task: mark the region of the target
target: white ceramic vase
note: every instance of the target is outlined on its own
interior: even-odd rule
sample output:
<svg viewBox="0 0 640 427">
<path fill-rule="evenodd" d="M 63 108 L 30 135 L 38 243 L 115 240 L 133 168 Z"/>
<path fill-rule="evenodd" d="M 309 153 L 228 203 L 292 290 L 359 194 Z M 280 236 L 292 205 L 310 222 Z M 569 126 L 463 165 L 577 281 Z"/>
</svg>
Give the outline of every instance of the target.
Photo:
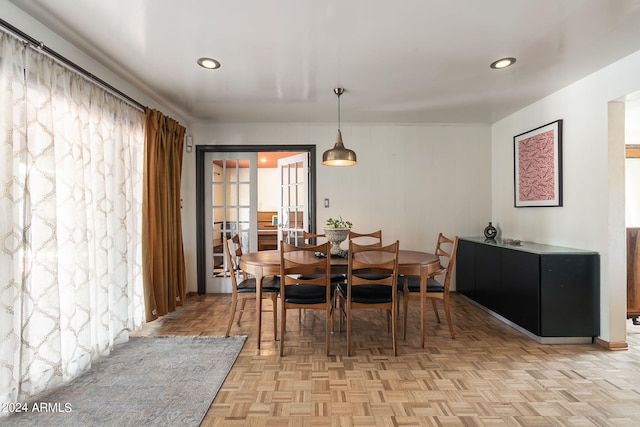
<svg viewBox="0 0 640 427">
<path fill-rule="evenodd" d="M 330 251 L 332 256 L 337 255 L 344 253 L 340 246 L 341 242 L 342 242 L 348 238 L 350 228 L 340 228 L 328 227 L 323 229 L 324 233 L 327 239 L 332 245 Z"/>
</svg>

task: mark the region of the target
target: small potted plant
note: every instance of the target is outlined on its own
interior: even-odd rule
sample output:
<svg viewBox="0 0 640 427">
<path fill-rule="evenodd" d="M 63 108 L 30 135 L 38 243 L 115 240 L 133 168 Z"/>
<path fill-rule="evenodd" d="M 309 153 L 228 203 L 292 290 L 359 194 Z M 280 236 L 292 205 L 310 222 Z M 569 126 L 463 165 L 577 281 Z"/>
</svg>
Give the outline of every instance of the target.
<svg viewBox="0 0 640 427">
<path fill-rule="evenodd" d="M 343 220 L 341 216 L 338 219 L 330 218 L 326 220 L 326 225 L 323 230 L 328 241 L 332 243 L 331 251 L 331 255 L 343 256 L 345 251 L 340 248 L 340 243 L 347 239 L 350 230 L 352 226 L 352 222 Z"/>
</svg>

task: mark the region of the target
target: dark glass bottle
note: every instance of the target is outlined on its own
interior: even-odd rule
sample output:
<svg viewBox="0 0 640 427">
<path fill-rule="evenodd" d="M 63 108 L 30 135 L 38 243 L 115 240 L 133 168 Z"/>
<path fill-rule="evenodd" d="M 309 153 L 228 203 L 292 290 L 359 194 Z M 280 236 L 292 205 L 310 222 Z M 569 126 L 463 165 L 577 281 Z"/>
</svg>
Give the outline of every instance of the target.
<svg viewBox="0 0 640 427">
<path fill-rule="evenodd" d="M 490 221 L 488 225 L 484 230 L 484 234 L 485 238 L 490 239 L 495 239 L 497 234 L 497 231 L 495 227 L 493 227 L 491 222 Z"/>
</svg>

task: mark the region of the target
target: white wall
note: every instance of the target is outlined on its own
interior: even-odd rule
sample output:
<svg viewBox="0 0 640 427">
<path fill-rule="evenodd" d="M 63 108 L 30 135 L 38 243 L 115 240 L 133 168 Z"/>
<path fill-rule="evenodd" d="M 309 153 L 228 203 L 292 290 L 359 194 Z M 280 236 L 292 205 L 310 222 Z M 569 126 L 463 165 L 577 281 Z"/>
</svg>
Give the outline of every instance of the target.
<svg viewBox="0 0 640 427">
<path fill-rule="evenodd" d="M 279 194 L 280 182 L 277 168 L 258 168 L 258 211 L 273 211 L 277 212 L 279 207 Z"/>
<path fill-rule="evenodd" d="M 612 343 L 626 341 L 626 275 L 624 217 L 624 137 L 615 136 L 624 133 L 624 110 L 621 119 L 617 106 L 612 104 L 612 119 L 610 124 L 608 103 L 640 89 L 640 51 L 629 56 L 563 89 L 494 124 L 492 130 L 492 150 L 493 160 L 492 183 L 493 198 L 492 207 L 494 221 L 501 229 L 504 236 L 542 243 L 593 250 L 600 252 L 601 270 L 601 339 Z M 513 136 L 558 119 L 563 119 L 563 162 L 564 206 L 548 208 L 513 208 Z"/>
<path fill-rule="evenodd" d="M 485 125 L 343 125 L 342 129 L 345 145 L 358 153 L 358 165 L 351 167 L 341 168 L 321 166 L 321 153 L 334 146 L 336 125 L 294 124 L 193 124 L 188 127 L 196 145 L 289 145 L 293 144 L 316 145 L 318 228 L 330 217 L 340 216 L 353 222 L 355 231 L 369 231 L 382 228 L 385 243 L 399 239 L 402 248 L 433 251 L 438 232 L 461 236 L 480 235 L 491 217 L 491 148 L 490 127 Z M 196 291 L 195 149 L 192 153 L 185 153 L 183 171 L 183 232 L 189 291 Z M 331 199 L 331 208 L 323 208 L 323 198 Z"/>
</svg>

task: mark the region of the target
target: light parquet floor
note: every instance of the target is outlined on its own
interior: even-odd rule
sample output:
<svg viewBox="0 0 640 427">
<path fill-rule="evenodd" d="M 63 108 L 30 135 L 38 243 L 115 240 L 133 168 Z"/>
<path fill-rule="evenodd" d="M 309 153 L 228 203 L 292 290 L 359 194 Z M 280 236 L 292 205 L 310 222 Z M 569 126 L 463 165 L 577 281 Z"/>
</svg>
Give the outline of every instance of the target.
<svg viewBox="0 0 640 427">
<path fill-rule="evenodd" d="M 338 331 L 332 335 L 332 356 L 325 356 L 323 314 L 311 309 L 304 313 L 299 324 L 297 311 L 289 311 L 285 343 L 286 357 L 279 357 L 279 342 L 273 342 L 272 313 L 263 314 L 263 348 L 258 352 L 253 332 L 255 320 L 253 313 L 245 313 L 240 326 L 234 325 L 231 334 L 248 336 L 247 342 L 203 421 L 202 426 L 410 426 L 640 426 L 640 327 L 628 323 L 628 351 L 609 351 L 594 345 L 541 345 L 454 294 L 451 299 L 456 339 L 451 339 L 445 322 L 438 325 L 430 305 L 427 315 L 427 332 L 425 349 L 420 348 L 419 327 L 419 302 L 411 301 L 407 339 L 403 342 L 400 320 L 397 358 L 393 356 L 385 317 L 375 310 L 359 310 L 353 323 L 355 355 L 346 357 L 346 334 Z M 184 305 L 175 312 L 144 326 L 136 335 L 224 335 L 231 295 L 189 295 Z"/>
</svg>

